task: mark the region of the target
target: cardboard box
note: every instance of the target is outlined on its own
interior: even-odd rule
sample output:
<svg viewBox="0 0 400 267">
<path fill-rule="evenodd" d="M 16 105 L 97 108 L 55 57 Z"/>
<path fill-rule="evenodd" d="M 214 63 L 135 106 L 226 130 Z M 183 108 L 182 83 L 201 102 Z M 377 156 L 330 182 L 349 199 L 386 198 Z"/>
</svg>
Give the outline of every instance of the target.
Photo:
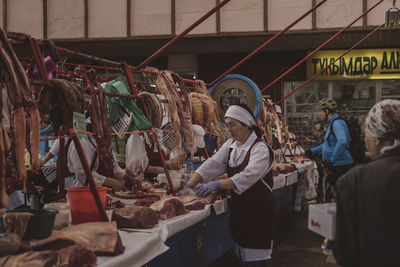
<svg viewBox="0 0 400 267">
<path fill-rule="evenodd" d="M 308 224 L 308 229 L 318 234 L 331 240 L 335 240 L 336 220 L 336 203 L 325 203 L 321 204 L 315 204 L 309 205 Z"/>
</svg>

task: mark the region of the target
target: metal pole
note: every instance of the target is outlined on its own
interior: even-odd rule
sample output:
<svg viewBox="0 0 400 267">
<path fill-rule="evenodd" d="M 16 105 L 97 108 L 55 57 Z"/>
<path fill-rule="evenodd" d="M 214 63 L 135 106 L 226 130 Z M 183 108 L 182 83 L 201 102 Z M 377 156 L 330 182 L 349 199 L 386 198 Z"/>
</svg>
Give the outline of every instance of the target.
<svg viewBox="0 0 400 267">
<path fill-rule="evenodd" d="M 99 195 L 97 191 L 93 176 L 86 158 L 83 152 L 81 144 L 79 140 L 76 135 L 74 135 L 71 137 L 73 141 L 79 157 L 86 176 L 86 179 L 88 182 L 97 207 L 99 213 L 103 221 L 109 221 Z M 58 94 L 58 101 L 63 112 L 63 115 L 66 122 L 68 128 L 72 130 L 73 126 L 72 119 L 69 113 L 65 102 L 63 97 L 59 91 Z M 71 132 L 68 134 L 72 134 Z"/>
<path fill-rule="evenodd" d="M 384 1 L 385 0 L 381 0 L 378 2 L 349 24 L 343 28 L 338 32 L 317 48 L 297 63 L 288 70 L 281 75 L 262 89 L 261 90 L 262 93 L 273 85 L 278 81 L 284 77 L 289 73 L 296 68 L 302 63 L 329 43 L 338 36 L 340 35 L 346 30 L 350 27 L 356 22 L 363 17 L 378 5 Z"/>
<path fill-rule="evenodd" d="M 283 34 L 300 21 L 308 15 L 314 10 L 320 6 L 328 0 L 323 0 L 315 6 L 293 22 L 284 29 L 275 35 L 264 43 L 251 53 L 236 64 L 221 75 L 212 82 L 208 84 L 209 88 L 215 84 L 221 79 L 231 72 L 236 69 L 241 65 L 246 62 L 252 57 L 259 52 L 265 47 L 278 37 Z"/>
<path fill-rule="evenodd" d="M 299 86 L 294 90 L 277 102 L 276 104 L 279 104 L 293 94 L 310 82 L 312 80 L 321 73 L 328 69 L 331 66 L 336 62 L 355 48 L 362 43 L 378 30 L 386 24 L 382 24 L 376 28 L 371 32 L 355 44 L 349 49 L 339 57 L 332 62 L 324 68 L 312 76 L 306 81 Z"/>
<path fill-rule="evenodd" d="M 67 166 L 67 163 L 65 157 L 66 153 L 65 152 L 65 140 L 66 139 L 63 138 L 59 139 L 59 150 L 57 164 L 57 172 L 58 186 L 57 201 L 60 202 L 66 202 L 66 193 L 67 193 L 65 189 L 65 170 Z M 63 134 L 60 130 L 59 136 L 63 135 Z"/>
<path fill-rule="evenodd" d="M 152 61 L 166 50 L 171 46 L 184 37 L 188 33 L 197 26 L 218 10 L 223 6 L 231 0 L 225 0 L 219 4 L 212 9 L 204 15 L 194 23 L 181 33 L 171 40 L 166 44 L 141 63 L 135 68 L 142 68 L 149 64 Z"/>
</svg>

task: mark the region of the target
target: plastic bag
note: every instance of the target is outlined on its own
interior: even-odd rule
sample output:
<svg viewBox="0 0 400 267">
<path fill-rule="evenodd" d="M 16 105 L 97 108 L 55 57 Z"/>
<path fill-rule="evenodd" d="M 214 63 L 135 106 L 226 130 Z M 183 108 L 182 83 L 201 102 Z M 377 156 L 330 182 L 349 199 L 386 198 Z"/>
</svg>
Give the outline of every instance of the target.
<svg viewBox="0 0 400 267">
<path fill-rule="evenodd" d="M 308 200 L 315 199 L 317 196 L 316 187 L 315 189 L 314 179 L 313 175 L 307 175 L 306 182 L 306 187 L 304 193 L 304 199 Z M 311 173 L 314 174 L 314 172 Z"/>
<path fill-rule="evenodd" d="M 143 172 L 144 172 L 148 165 L 149 161 L 145 148 L 145 144 L 142 138 L 139 133 L 131 134 L 127 142 L 125 158 L 126 170 L 127 173 L 139 179 L 143 180 L 144 176 Z"/>
</svg>

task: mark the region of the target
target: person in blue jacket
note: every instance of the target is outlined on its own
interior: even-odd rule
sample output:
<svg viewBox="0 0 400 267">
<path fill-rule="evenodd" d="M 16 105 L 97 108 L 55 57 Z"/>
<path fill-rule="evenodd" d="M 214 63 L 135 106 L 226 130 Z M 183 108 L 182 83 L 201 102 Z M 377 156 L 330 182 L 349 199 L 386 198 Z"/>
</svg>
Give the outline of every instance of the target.
<svg viewBox="0 0 400 267">
<path fill-rule="evenodd" d="M 349 151 L 350 141 L 350 134 L 346 122 L 341 119 L 335 119 L 339 117 L 336 111 L 337 109 L 337 104 L 335 100 L 331 98 L 324 98 L 319 101 L 316 107 L 319 112 L 320 119 L 328 123 L 328 124 L 323 143 L 311 149 L 306 151 L 306 155 L 310 156 L 313 154 L 317 154 L 322 152 L 322 160 L 324 165 L 328 171 L 327 179 L 330 185 L 334 187 L 339 177 L 341 176 L 354 166 L 354 161 Z M 324 242 L 322 247 L 325 254 L 332 254 L 333 242 L 327 242 L 329 243 Z M 332 128 L 334 133 L 332 135 Z"/>
<path fill-rule="evenodd" d="M 333 187 L 336 183 L 337 179 L 343 174 L 347 172 L 350 168 L 354 166 L 354 161 L 349 151 L 350 141 L 350 134 L 346 122 L 341 119 L 336 119 L 340 115 L 336 113 L 337 105 L 335 100 L 331 98 L 324 98 L 318 102 L 316 107 L 319 111 L 319 115 L 322 120 L 327 122 L 328 126 L 324 138 L 324 142 L 310 150 L 306 151 L 307 155 L 317 154 L 322 152 L 322 160 L 327 168 L 329 175 L 328 180 Z M 334 133 L 332 135 L 332 128 Z"/>
</svg>

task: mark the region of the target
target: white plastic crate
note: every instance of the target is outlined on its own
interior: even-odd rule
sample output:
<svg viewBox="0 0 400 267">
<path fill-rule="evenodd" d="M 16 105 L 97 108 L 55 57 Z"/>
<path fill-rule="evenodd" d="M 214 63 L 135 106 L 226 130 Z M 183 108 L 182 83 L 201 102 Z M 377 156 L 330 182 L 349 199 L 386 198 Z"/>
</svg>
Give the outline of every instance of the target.
<svg viewBox="0 0 400 267">
<path fill-rule="evenodd" d="M 336 222 L 336 203 L 324 203 L 322 204 L 313 204 L 308 206 L 309 210 L 308 219 L 308 229 L 318 234 L 331 240 L 335 240 Z"/>
</svg>

